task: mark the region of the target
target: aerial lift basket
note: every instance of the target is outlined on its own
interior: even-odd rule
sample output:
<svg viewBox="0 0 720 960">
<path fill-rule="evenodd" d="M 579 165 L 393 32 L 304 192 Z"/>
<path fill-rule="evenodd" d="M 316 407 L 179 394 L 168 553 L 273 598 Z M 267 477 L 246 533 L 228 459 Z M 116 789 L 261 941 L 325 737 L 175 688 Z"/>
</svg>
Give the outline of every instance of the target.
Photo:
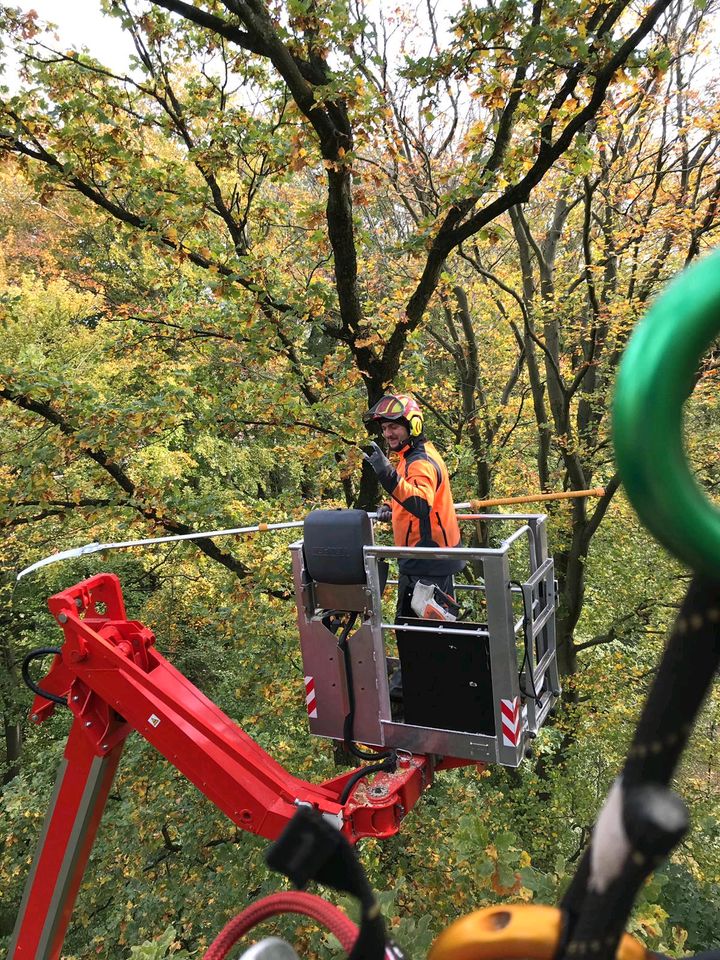
<svg viewBox="0 0 720 960">
<path fill-rule="evenodd" d="M 291 547 L 310 732 L 339 741 L 347 738 L 347 715 L 352 708 L 352 739 L 370 746 L 518 767 L 560 694 L 555 639 L 556 594 L 553 561 L 547 551 L 545 515 L 489 514 L 482 517 L 489 525 L 510 524 L 517 527 L 494 548 L 401 548 L 375 545 L 371 519 L 361 510 L 316 510 L 305 519 L 304 539 Z M 479 582 L 454 585 L 462 606 L 463 590 L 480 590 L 484 595 L 485 622 L 423 620 L 418 618 L 387 619 L 384 613 L 393 602 L 382 603 L 389 561 L 415 557 L 441 559 L 450 555 L 464 559 L 483 571 Z M 402 673 L 402 703 L 392 708 L 388 678 L 399 665 Z M 357 624 L 344 649 L 338 643 L 339 625 L 355 615 Z M 387 653 L 393 634 L 397 637 L 398 659 Z M 511 577 L 511 562 L 525 571 L 519 580 Z"/>
</svg>

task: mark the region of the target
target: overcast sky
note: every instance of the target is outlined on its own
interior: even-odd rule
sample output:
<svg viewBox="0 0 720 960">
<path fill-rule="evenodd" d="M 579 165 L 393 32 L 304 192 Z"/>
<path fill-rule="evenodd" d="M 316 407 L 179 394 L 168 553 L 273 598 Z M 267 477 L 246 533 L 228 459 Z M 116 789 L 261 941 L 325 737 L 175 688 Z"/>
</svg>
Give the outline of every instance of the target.
<svg viewBox="0 0 720 960">
<path fill-rule="evenodd" d="M 93 55 L 111 69 L 120 72 L 127 67 L 129 56 L 135 52 L 130 38 L 120 27 L 118 19 L 102 15 L 99 0 L 15 0 L 15 4 L 25 11 L 35 10 L 42 21 L 58 24 L 57 32 L 63 46 L 67 48 L 87 47 Z M 442 22 L 445 16 L 460 6 L 458 0 L 444 0 L 439 9 L 440 22 L 439 27 L 441 35 L 445 33 Z M 422 0 L 418 0 L 416 14 L 420 23 L 426 20 Z M 378 0 L 378 8 L 384 5 Z M 394 5 L 390 3 L 386 5 L 390 8 Z"/>
<path fill-rule="evenodd" d="M 127 71 L 130 56 L 135 52 L 130 36 L 122 30 L 117 19 L 102 14 L 99 0 L 16 0 L 16 4 L 25 11 L 35 10 L 41 20 L 56 23 L 60 44 L 68 49 L 87 47 L 94 56 L 108 67 L 118 73 Z M 720 17 L 716 12 L 713 16 L 714 28 L 712 32 L 713 46 L 717 49 L 720 32 Z M 457 0 L 448 0 L 439 7 L 444 15 L 458 6 Z M 14 87 L 11 64 L 3 80 Z M 422 21 L 422 7 L 418 6 L 417 14 Z"/>
<path fill-rule="evenodd" d="M 117 19 L 102 14 L 98 0 L 19 0 L 16 5 L 26 11 L 35 10 L 42 21 L 58 24 L 57 32 L 63 47 L 79 49 L 84 46 L 105 65 L 116 71 L 123 71 L 127 69 L 129 57 L 134 51 L 132 42 L 127 34 L 123 32 Z"/>
</svg>

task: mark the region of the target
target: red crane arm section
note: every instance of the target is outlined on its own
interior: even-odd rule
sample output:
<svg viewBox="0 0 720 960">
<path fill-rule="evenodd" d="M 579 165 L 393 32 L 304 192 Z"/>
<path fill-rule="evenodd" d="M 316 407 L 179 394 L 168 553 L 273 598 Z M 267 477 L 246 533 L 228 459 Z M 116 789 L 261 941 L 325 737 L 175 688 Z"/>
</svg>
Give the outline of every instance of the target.
<svg viewBox="0 0 720 960">
<path fill-rule="evenodd" d="M 154 649 L 154 634 L 139 622 L 127 620 L 119 581 L 113 574 L 99 574 L 50 598 L 48 607 L 64 631 L 64 643 L 40 689 L 66 699 L 74 719 L 10 945 L 9 960 L 58 960 L 75 899 L 127 736 L 134 728 L 240 827 L 270 839 L 277 838 L 301 804 L 314 806 L 353 842 L 365 836 L 386 837 L 397 833 L 402 819 L 432 780 L 434 764 L 425 756 L 403 756 L 395 772 L 377 773 L 371 784 L 360 778 L 343 803 L 342 796 L 354 770 L 318 786 L 292 776 Z M 51 714 L 56 704 L 38 694 L 33 704 L 32 719 L 39 724 Z"/>
<path fill-rule="evenodd" d="M 323 785 L 313 785 L 290 774 L 155 649 L 153 633 L 137 621 L 126 621 L 120 583 L 113 574 L 100 574 L 52 597 L 47 604 L 65 635 L 61 658 L 57 658 L 44 684 L 49 691 L 67 693 L 69 707 L 81 722 L 98 756 L 104 756 L 134 728 L 240 827 L 271 839 L 277 837 L 300 804 L 310 804 L 333 821 L 353 842 L 363 836 L 388 836 L 398 831 L 400 818 L 411 808 L 431 779 L 427 757 L 412 757 L 394 774 L 380 775 L 386 790 L 377 790 L 364 815 L 352 797 L 344 804 L 339 799 L 352 771 Z M 33 715 L 40 721 L 52 710 L 53 704 L 37 698 Z"/>
<path fill-rule="evenodd" d="M 300 805 L 313 805 L 354 843 L 362 837 L 388 837 L 398 832 L 402 820 L 432 781 L 434 769 L 457 763 L 406 754 L 399 758 L 396 771 L 376 773 L 371 783 L 353 770 L 317 786 L 289 774 L 155 649 L 155 636 L 146 626 L 127 619 L 119 579 L 104 572 L 51 597 L 47 605 L 64 632 L 64 644 L 38 690 L 66 698 L 74 719 L 10 944 L 9 960 L 59 960 L 68 923 L 127 735 L 135 729 L 240 827 L 273 840 L 279 836 Z M 38 693 L 33 704 L 32 720 L 39 724 L 55 710 L 55 703 Z"/>
</svg>

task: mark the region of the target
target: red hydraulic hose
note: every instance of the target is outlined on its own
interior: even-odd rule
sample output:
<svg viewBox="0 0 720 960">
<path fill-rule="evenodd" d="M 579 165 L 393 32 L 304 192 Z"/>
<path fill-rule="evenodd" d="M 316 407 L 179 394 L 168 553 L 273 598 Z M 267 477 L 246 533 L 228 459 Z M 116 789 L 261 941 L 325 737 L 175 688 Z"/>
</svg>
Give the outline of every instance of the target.
<svg viewBox="0 0 720 960">
<path fill-rule="evenodd" d="M 349 954 L 358 935 L 358 927 L 340 909 L 316 895 L 297 891 L 290 891 L 270 895 L 252 904 L 228 922 L 210 946 L 202 960 L 225 960 L 229 952 L 239 939 L 260 922 L 275 915 L 283 913 L 294 913 L 306 915 L 327 927 L 336 937 L 345 951 Z"/>
</svg>

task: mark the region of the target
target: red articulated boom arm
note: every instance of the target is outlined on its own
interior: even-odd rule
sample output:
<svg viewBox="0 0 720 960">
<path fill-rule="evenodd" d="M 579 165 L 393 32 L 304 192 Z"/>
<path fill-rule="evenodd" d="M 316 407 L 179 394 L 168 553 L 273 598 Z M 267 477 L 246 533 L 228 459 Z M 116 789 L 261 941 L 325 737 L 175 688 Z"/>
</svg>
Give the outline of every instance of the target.
<svg viewBox="0 0 720 960">
<path fill-rule="evenodd" d="M 139 622 L 127 620 L 119 580 L 112 574 L 99 574 L 50 598 L 48 607 L 64 631 L 64 644 L 41 688 L 66 700 L 74 717 L 53 797 L 20 910 L 9 956 L 13 960 L 57 960 L 76 895 L 127 735 L 134 729 L 149 742 L 239 827 L 273 840 L 279 835 L 301 805 L 313 806 L 352 842 L 366 836 L 387 837 L 397 833 L 401 820 L 432 781 L 433 765 L 428 757 L 408 755 L 400 760 L 396 772 L 376 774 L 371 786 L 361 779 L 343 803 L 342 795 L 355 770 L 317 786 L 292 776 L 155 650 L 153 633 Z M 38 695 L 34 701 L 32 719 L 39 724 L 53 712 L 55 703 Z"/>
</svg>

